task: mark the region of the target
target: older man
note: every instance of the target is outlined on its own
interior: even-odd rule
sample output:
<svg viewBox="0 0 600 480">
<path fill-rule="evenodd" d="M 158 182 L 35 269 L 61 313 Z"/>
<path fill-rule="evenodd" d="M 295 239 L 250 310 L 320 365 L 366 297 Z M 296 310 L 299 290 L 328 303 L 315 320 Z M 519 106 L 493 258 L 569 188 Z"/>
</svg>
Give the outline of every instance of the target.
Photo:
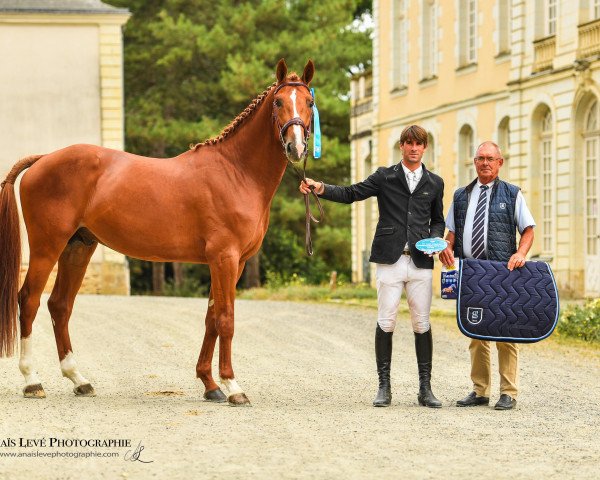
<svg viewBox="0 0 600 480">
<path fill-rule="evenodd" d="M 474 161 L 477 174 L 477 178 L 467 186 L 456 190 L 453 201 L 446 219 L 448 247 L 440 254 L 440 260 L 447 266 L 454 264 L 454 257 L 487 259 L 506 262 L 509 270 L 521 267 L 525 264 L 525 258 L 533 242 L 535 222 L 518 187 L 498 179 L 498 173 L 504 161 L 499 146 L 487 140 L 478 147 Z M 489 405 L 491 377 L 490 358 L 490 342 L 472 339 L 469 347 L 471 356 L 471 378 L 473 382 L 473 391 L 463 399 L 456 402 L 458 407 Z M 515 406 L 518 389 L 518 347 L 516 343 L 497 342 L 500 378 L 500 397 L 494 408 L 498 410 L 509 410 Z M 517 249 L 516 230 L 518 229 L 521 236 Z"/>
</svg>

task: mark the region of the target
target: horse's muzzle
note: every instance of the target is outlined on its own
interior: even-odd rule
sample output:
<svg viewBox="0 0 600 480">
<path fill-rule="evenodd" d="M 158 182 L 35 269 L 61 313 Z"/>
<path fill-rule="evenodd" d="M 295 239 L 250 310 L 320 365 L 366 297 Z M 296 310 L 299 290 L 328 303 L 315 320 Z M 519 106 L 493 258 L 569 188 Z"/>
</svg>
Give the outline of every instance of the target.
<svg viewBox="0 0 600 480">
<path fill-rule="evenodd" d="M 307 153 L 307 146 L 306 142 L 298 143 L 294 141 L 288 141 L 285 145 L 285 153 L 289 161 L 293 163 L 297 163 L 301 161 L 306 157 Z"/>
</svg>

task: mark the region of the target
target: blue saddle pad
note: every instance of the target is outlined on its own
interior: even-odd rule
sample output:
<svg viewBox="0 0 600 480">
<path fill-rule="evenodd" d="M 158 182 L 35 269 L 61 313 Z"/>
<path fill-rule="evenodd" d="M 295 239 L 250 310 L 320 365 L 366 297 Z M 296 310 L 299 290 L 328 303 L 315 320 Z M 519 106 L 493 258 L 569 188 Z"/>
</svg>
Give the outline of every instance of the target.
<svg viewBox="0 0 600 480">
<path fill-rule="evenodd" d="M 527 261 L 523 267 L 509 271 L 505 262 L 473 259 L 463 259 L 460 263 L 460 270 L 457 305 L 457 324 L 462 333 L 471 338 L 504 342 L 531 343 L 539 341 L 549 336 L 553 331 L 558 321 L 559 301 L 555 280 L 549 265 L 545 262 Z"/>
</svg>

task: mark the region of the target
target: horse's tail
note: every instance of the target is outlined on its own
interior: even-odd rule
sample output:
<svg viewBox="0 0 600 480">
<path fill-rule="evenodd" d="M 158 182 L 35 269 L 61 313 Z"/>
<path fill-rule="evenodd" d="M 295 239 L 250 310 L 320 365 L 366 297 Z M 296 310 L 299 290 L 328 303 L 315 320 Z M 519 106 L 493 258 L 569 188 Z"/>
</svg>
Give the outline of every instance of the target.
<svg viewBox="0 0 600 480">
<path fill-rule="evenodd" d="M 24 170 L 33 165 L 43 155 L 33 155 L 25 158 L 16 163 L 0 186 L 0 318 L 0 357 L 7 357 L 13 355 L 15 348 L 15 343 L 17 330 L 18 292 L 21 258 L 21 244 L 19 218 L 14 189 L 14 184 L 18 175 Z"/>
</svg>

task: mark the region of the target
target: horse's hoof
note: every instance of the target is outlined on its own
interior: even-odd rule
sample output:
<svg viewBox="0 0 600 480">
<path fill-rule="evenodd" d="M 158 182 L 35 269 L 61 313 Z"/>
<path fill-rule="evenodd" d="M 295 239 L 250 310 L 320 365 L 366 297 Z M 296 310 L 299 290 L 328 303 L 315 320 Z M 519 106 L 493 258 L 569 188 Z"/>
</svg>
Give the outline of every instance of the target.
<svg viewBox="0 0 600 480">
<path fill-rule="evenodd" d="M 222 391 L 218 388 L 210 391 L 206 391 L 204 394 L 204 399 L 207 401 L 218 403 L 223 403 L 227 401 L 227 398 Z"/>
<path fill-rule="evenodd" d="M 25 398 L 46 398 L 45 392 L 41 384 L 37 384 L 33 385 L 27 385 L 23 390 L 23 394 Z"/>
<path fill-rule="evenodd" d="M 95 391 L 91 384 L 83 384 L 74 388 L 73 390 L 76 396 L 89 397 L 95 397 L 96 395 Z"/>
<path fill-rule="evenodd" d="M 234 406 L 251 406 L 250 402 L 246 395 L 243 393 L 239 393 L 237 394 L 233 394 L 228 397 L 228 399 L 229 405 Z"/>
</svg>

